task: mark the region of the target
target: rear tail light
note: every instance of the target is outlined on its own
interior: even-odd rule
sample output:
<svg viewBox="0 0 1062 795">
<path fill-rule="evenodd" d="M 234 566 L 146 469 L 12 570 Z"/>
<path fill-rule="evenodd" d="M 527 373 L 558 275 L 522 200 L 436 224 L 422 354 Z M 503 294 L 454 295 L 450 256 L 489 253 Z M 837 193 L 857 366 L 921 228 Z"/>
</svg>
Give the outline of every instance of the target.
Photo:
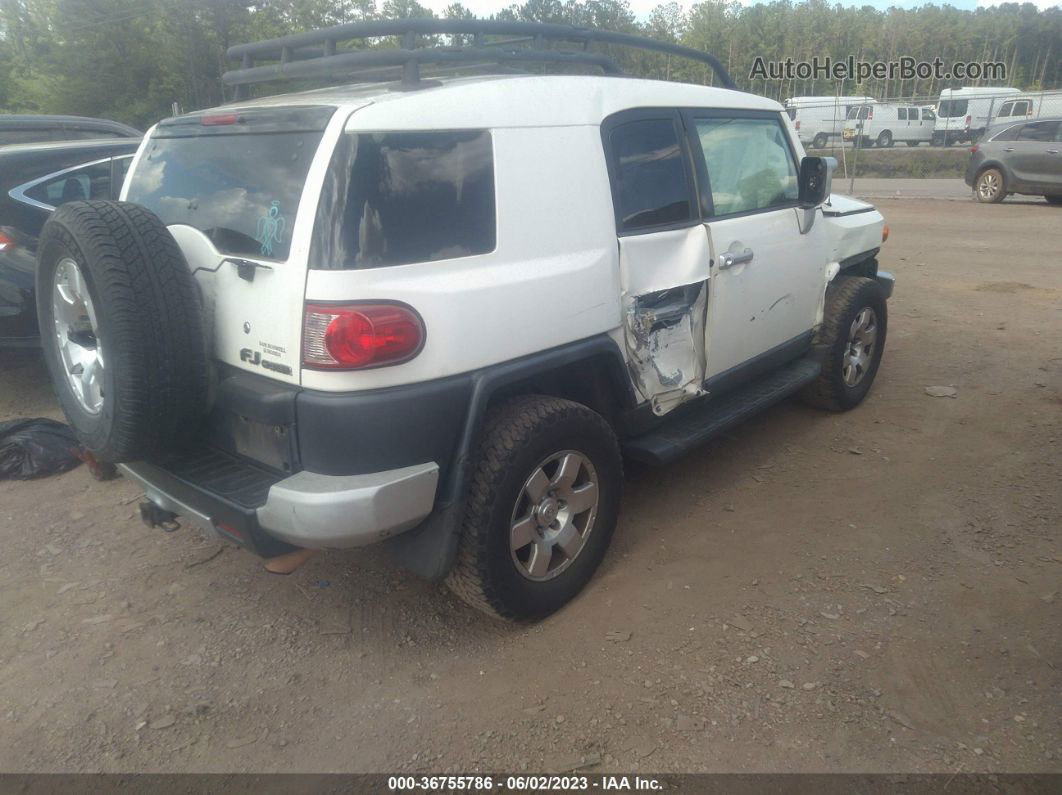
<svg viewBox="0 0 1062 795">
<path fill-rule="evenodd" d="M 795 121 L 795 129 L 799 131 L 800 129 L 800 124 L 801 124 L 799 120 Z"/>
<path fill-rule="evenodd" d="M 976 153 L 979 149 L 979 145 L 975 145 L 971 147 L 969 151 L 972 153 Z"/>
<path fill-rule="evenodd" d="M 0 252 L 6 252 L 14 249 L 15 245 L 15 241 L 10 237 L 0 231 Z"/>
<path fill-rule="evenodd" d="M 868 110 L 867 119 L 872 120 L 873 118 L 873 112 L 872 108 Z"/>
<path fill-rule="evenodd" d="M 972 118 L 970 115 L 967 115 L 965 119 L 965 125 L 967 128 L 970 127 Z"/>
<path fill-rule="evenodd" d="M 400 304 L 359 303 L 343 305 L 307 304 L 304 311 L 303 346 L 303 366 L 312 369 L 347 370 L 395 364 L 409 360 L 418 354 L 424 343 L 425 333 L 423 323 L 418 314 L 410 308 Z"/>
<path fill-rule="evenodd" d="M 201 126 L 222 126 L 236 124 L 239 120 L 238 114 L 234 113 L 221 114 L 205 115 L 199 118 Z"/>
</svg>

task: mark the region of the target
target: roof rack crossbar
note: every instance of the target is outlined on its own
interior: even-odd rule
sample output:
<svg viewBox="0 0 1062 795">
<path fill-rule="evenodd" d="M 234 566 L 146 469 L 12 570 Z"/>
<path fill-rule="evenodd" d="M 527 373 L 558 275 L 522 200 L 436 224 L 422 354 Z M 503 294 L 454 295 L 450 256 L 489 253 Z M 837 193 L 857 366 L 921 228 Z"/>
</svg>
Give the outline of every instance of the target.
<svg viewBox="0 0 1062 795">
<path fill-rule="evenodd" d="M 548 23 L 420 18 L 350 23 L 254 43 L 233 46 L 228 51 L 229 58 L 240 62 L 240 68 L 226 72 L 222 78 L 225 85 L 238 86 L 281 79 L 339 77 L 355 69 L 379 66 L 403 66 L 403 83 L 414 84 L 419 80 L 419 66 L 424 63 L 451 63 L 472 61 L 558 63 L 583 65 L 599 68 L 607 74 L 624 74 L 613 58 L 591 51 L 592 43 L 614 44 L 686 58 L 710 66 L 721 84 L 727 88 L 736 89 L 736 85 L 719 60 L 709 53 L 636 35 L 575 26 Z M 401 36 L 401 48 L 338 50 L 338 43 L 358 39 L 368 39 Z M 417 36 L 472 35 L 474 44 L 465 47 L 417 46 Z M 565 41 L 582 44 L 581 51 L 544 49 L 546 40 Z M 490 42 L 484 36 L 513 36 L 519 39 Z M 255 65 L 255 60 L 277 61 L 269 64 Z M 511 47 L 529 41 L 530 47 Z"/>
</svg>

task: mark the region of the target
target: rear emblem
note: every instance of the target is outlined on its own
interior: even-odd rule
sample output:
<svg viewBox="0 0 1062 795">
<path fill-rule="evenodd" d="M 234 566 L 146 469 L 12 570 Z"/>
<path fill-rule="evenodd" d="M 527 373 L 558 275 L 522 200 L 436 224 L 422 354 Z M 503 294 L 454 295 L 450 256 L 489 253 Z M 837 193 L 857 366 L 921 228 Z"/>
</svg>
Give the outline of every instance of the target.
<svg viewBox="0 0 1062 795">
<path fill-rule="evenodd" d="M 250 334 L 251 330 L 251 324 L 248 322 L 244 322 L 243 325 L 243 329 L 246 334 Z"/>
</svg>

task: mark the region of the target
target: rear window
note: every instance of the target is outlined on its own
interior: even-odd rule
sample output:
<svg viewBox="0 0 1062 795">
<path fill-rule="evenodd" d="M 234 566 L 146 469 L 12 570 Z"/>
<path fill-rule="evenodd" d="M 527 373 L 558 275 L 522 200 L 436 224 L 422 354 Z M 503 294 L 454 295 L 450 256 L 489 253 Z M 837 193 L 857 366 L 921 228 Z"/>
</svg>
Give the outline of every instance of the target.
<svg viewBox="0 0 1062 795">
<path fill-rule="evenodd" d="M 311 252 L 311 267 L 323 269 L 360 269 L 438 261 L 493 252 L 496 244 L 496 214 L 492 138 L 486 130 L 386 132 L 345 133 L 341 138 L 322 189 Z"/>
<path fill-rule="evenodd" d="M 289 256 L 291 237 L 307 172 L 322 137 L 322 130 L 333 108 L 309 120 L 316 129 L 291 129 L 307 122 L 293 113 L 278 120 L 279 112 L 241 115 L 238 123 L 201 127 L 197 118 L 183 118 L 166 127 L 164 122 L 152 138 L 130 178 L 127 200 L 143 205 L 157 214 L 166 225 L 186 224 L 203 232 L 221 253 L 283 261 Z"/>
</svg>

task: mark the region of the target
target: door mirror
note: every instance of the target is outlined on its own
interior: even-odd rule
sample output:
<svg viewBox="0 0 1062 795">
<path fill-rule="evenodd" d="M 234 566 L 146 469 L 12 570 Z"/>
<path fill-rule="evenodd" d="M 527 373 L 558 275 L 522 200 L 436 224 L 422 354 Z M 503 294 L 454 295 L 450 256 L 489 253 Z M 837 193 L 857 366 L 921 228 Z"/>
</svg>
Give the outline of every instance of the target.
<svg viewBox="0 0 1062 795">
<path fill-rule="evenodd" d="M 798 183 L 799 206 L 804 209 L 811 209 L 819 206 L 824 203 L 831 193 L 832 174 L 836 164 L 836 159 L 831 157 L 819 157 L 805 156 L 801 162 Z"/>
</svg>

